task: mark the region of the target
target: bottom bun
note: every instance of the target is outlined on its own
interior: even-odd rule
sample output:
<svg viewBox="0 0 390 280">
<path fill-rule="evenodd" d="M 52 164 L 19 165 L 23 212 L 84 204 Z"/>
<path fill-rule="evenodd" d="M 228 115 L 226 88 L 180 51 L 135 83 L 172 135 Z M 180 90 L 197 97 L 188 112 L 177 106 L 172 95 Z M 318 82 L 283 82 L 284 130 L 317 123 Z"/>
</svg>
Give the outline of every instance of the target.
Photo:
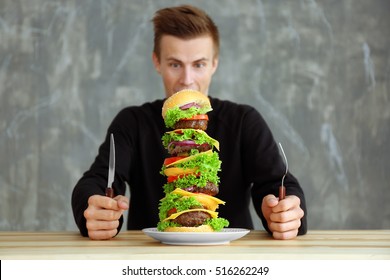
<svg viewBox="0 0 390 280">
<path fill-rule="evenodd" d="M 200 225 L 202 226 L 194 227 L 168 227 L 163 231 L 168 232 L 214 232 L 213 228 L 209 225 Z"/>
</svg>

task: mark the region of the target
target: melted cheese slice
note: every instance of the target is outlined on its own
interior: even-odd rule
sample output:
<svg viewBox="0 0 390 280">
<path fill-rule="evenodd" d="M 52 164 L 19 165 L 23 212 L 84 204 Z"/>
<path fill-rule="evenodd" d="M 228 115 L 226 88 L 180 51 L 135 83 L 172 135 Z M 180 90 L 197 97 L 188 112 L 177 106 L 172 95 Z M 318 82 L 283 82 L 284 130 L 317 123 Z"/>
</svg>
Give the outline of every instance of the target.
<svg viewBox="0 0 390 280">
<path fill-rule="evenodd" d="M 164 174 L 167 176 L 175 176 L 187 174 L 191 174 L 195 173 L 197 169 L 195 168 L 186 168 L 186 169 L 174 167 L 169 167 L 171 168 L 167 168 L 164 170 Z"/>
<path fill-rule="evenodd" d="M 176 213 L 175 213 L 171 215 L 162 221 L 165 221 L 175 219 L 179 216 L 185 213 L 191 212 L 195 212 L 200 211 L 206 212 L 210 214 L 212 218 L 216 218 L 218 217 L 218 213 L 216 212 L 204 209 L 191 209 L 183 211 Z"/>
<path fill-rule="evenodd" d="M 177 188 L 171 193 L 182 195 L 184 197 L 195 197 L 197 201 L 199 201 L 205 208 L 209 210 L 214 211 L 219 207 L 219 204 L 225 204 L 225 202 L 215 197 L 206 194 L 198 193 L 193 193 Z"/>
<path fill-rule="evenodd" d="M 207 154 L 211 155 L 212 154 L 212 150 L 210 150 L 200 153 L 190 156 L 184 158 L 176 161 L 167 165 L 165 166 L 167 167 L 171 167 L 169 166 L 175 165 L 188 161 L 197 157 L 201 155 Z"/>
</svg>

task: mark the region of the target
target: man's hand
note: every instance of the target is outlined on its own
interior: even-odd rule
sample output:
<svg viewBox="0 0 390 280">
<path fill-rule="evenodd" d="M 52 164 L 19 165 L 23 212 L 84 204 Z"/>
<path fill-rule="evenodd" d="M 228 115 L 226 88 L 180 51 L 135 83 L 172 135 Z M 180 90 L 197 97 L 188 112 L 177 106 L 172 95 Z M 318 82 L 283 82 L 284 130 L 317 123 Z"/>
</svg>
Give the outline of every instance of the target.
<svg viewBox="0 0 390 280">
<path fill-rule="evenodd" d="M 280 201 L 273 195 L 268 195 L 263 198 L 262 205 L 262 212 L 267 221 L 268 226 L 272 233 L 275 239 L 292 239 L 296 237 L 298 233 L 298 230 L 301 224 L 301 219 L 304 215 L 304 211 L 300 208 L 300 199 L 296 196 L 286 196 L 286 198 Z"/>
<path fill-rule="evenodd" d="M 84 216 L 86 219 L 86 225 L 88 232 L 89 238 L 97 240 L 109 239 L 115 236 L 118 232 L 119 220 L 125 210 L 129 209 L 129 201 L 127 197 L 119 195 L 114 198 L 110 198 L 105 196 L 97 195 L 92 195 L 88 200 L 88 208 L 84 212 Z"/>
</svg>

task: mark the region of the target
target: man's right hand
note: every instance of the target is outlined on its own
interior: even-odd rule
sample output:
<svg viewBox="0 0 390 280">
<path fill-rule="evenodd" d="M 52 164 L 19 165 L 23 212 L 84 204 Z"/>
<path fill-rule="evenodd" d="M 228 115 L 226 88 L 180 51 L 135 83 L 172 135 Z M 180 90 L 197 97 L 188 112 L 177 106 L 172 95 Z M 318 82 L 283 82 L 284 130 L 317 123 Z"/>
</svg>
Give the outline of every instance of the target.
<svg viewBox="0 0 390 280">
<path fill-rule="evenodd" d="M 129 209 L 129 200 L 126 196 L 119 195 L 113 198 L 108 197 L 99 195 L 92 195 L 88 200 L 88 208 L 84 212 L 84 216 L 86 219 L 86 226 L 88 231 L 88 235 L 90 239 L 97 240 L 102 240 L 109 239 L 115 236 L 118 232 L 119 220 L 125 210 Z"/>
</svg>

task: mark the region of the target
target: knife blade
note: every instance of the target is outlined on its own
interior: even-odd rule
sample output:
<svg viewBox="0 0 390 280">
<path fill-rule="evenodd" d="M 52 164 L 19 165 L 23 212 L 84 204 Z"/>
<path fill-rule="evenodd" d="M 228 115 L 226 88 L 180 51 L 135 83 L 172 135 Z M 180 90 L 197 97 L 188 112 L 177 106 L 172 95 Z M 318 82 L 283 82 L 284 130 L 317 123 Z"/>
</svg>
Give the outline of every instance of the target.
<svg viewBox="0 0 390 280">
<path fill-rule="evenodd" d="M 115 167 L 115 146 L 114 137 L 112 133 L 110 135 L 110 148 L 109 159 L 108 178 L 107 187 L 105 192 L 107 197 L 109 197 L 113 198 L 114 196 L 114 192 L 112 187 L 113 181 L 114 183 Z"/>
</svg>

